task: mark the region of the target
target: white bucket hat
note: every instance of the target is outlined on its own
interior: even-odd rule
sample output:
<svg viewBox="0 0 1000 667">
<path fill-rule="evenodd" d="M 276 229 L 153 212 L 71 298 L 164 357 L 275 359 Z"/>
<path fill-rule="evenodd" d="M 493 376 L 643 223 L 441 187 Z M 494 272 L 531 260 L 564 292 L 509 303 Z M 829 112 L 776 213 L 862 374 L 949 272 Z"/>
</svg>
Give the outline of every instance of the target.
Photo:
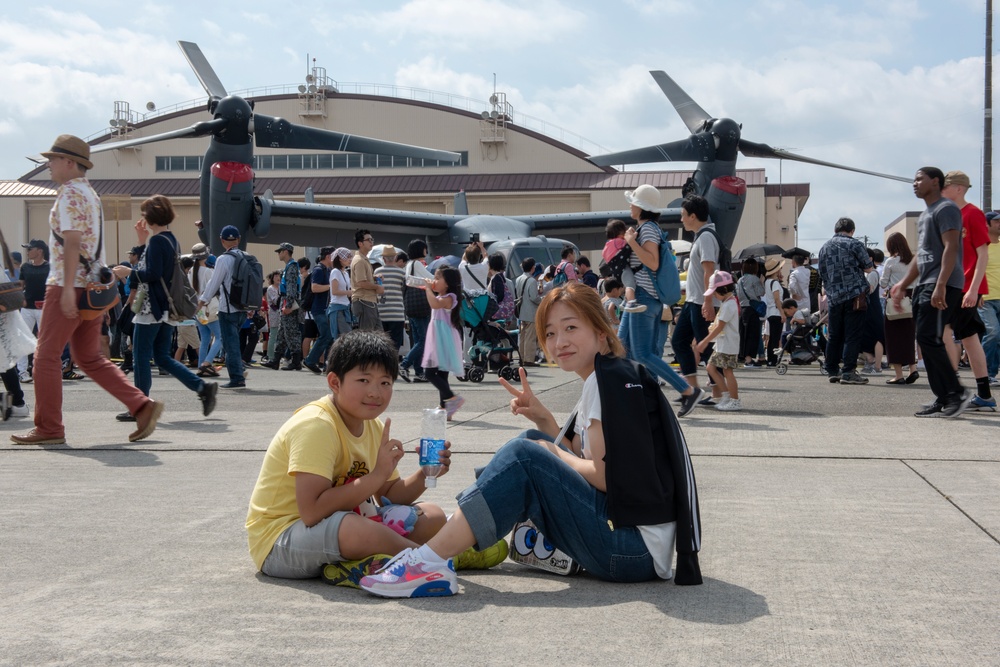
<svg viewBox="0 0 1000 667">
<path fill-rule="evenodd" d="M 639 207 L 640 209 L 651 212 L 658 212 L 660 208 L 660 192 L 653 186 L 646 184 L 640 186 L 633 191 L 625 191 L 625 197 L 628 203 Z"/>
</svg>

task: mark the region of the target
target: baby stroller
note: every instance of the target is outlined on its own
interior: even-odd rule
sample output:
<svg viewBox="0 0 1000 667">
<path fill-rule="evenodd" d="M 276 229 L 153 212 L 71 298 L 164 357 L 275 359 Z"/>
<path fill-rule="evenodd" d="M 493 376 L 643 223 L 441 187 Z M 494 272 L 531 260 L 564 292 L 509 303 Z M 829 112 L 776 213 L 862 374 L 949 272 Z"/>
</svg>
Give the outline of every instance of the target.
<svg viewBox="0 0 1000 667">
<path fill-rule="evenodd" d="M 828 374 L 821 360 L 824 354 L 817 341 L 817 335 L 820 329 L 826 321 L 828 316 L 815 313 L 810 316 L 810 323 L 797 325 L 788 335 L 780 349 L 777 356 L 775 370 L 778 375 L 783 375 L 787 373 L 789 365 L 807 365 L 820 360 L 820 372 L 824 375 Z M 785 355 L 788 355 L 788 362 L 783 361 Z"/>
<path fill-rule="evenodd" d="M 487 320 L 485 316 L 489 296 L 485 295 L 474 297 L 464 294 L 462 311 L 465 322 L 470 331 L 472 343 L 469 349 L 469 355 L 472 365 L 466 369 L 466 378 L 470 381 L 476 383 L 482 382 L 488 372 L 494 372 L 500 377 L 509 381 L 519 381 L 516 333 L 506 331 L 500 324 Z"/>
</svg>

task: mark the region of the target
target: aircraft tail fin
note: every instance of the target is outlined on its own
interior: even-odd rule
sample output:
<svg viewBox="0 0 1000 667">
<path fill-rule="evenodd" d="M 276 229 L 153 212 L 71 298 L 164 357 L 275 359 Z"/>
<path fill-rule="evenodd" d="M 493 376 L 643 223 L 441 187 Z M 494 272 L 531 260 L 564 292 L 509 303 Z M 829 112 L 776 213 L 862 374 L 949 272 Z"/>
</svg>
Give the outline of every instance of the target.
<svg viewBox="0 0 1000 667">
<path fill-rule="evenodd" d="M 468 205 L 465 191 L 463 190 L 454 195 L 454 215 L 469 215 Z"/>
</svg>

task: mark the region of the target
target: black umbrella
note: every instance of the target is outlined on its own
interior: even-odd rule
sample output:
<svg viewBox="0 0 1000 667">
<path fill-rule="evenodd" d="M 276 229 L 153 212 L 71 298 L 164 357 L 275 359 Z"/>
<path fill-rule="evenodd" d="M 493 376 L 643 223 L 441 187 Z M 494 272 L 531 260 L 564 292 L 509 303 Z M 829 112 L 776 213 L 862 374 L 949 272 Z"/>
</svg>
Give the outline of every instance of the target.
<svg viewBox="0 0 1000 667">
<path fill-rule="evenodd" d="M 753 257 L 760 257 L 772 255 L 779 255 L 785 252 L 783 248 L 774 244 L 760 243 L 746 247 L 739 251 L 733 258 L 733 260 L 740 261 Z"/>
<path fill-rule="evenodd" d="M 811 255 L 810 251 L 805 250 L 798 247 L 794 247 L 780 254 L 785 258 L 793 258 L 797 256 L 810 257 Z"/>
</svg>

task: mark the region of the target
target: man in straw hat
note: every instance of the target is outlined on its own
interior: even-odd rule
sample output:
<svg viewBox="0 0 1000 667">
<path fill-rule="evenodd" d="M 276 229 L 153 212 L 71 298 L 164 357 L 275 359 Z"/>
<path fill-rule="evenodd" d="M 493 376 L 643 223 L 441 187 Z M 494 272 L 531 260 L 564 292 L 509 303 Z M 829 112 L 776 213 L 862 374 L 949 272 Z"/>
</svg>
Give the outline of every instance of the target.
<svg viewBox="0 0 1000 667">
<path fill-rule="evenodd" d="M 72 358 L 90 378 L 124 404 L 130 413 L 136 417 L 136 430 L 129 435 L 129 441 L 142 440 L 153 432 L 164 407 L 162 402 L 151 400 L 129 382 L 118 367 L 100 354 L 101 318 L 85 320 L 80 317 L 77 305 L 87 283 L 86 272 L 80 260 L 80 255 L 99 260 L 99 238 L 103 221 L 100 198 L 86 179 L 86 171 L 92 168 L 89 144 L 74 136 L 60 135 L 50 150 L 41 154 L 47 158 L 52 180 L 60 186 L 49 219 L 52 260 L 43 307 L 43 325 L 40 329 L 34 363 L 36 394 L 47 400 L 36 402 L 34 428 L 28 433 L 10 436 L 14 443 L 24 445 L 62 444 L 66 442 L 62 413 L 62 376 L 60 356 L 66 344 L 70 344 Z M 56 233 L 63 239 L 57 243 Z"/>
</svg>

